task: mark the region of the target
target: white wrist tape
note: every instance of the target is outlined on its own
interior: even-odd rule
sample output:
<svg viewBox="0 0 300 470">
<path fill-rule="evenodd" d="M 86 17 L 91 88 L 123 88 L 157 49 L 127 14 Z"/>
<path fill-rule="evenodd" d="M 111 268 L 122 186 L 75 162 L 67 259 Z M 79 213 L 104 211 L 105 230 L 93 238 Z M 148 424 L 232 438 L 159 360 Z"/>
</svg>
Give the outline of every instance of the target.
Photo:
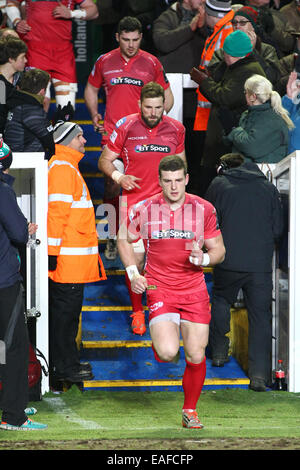
<svg viewBox="0 0 300 470">
<path fill-rule="evenodd" d="M 9 3 L 6 8 L 6 11 L 7 15 L 13 26 L 17 26 L 16 25 L 20 20 L 21 22 L 21 15 L 19 10 L 16 6 Z"/>
<path fill-rule="evenodd" d="M 83 9 L 76 9 L 72 11 L 71 12 L 71 18 L 80 19 L 85 19 L 87 15 L 87 11 Z"/>
<path fill-rule="evenodd" d="M 119 183 L 119 182 L 122 176 L 124 176 L 124 174 L 123 174 L 119 171 L 118 170 L 114 170 L 112 174 L 111 173 L 111 177 L 118 185 Z"/>
<path fill-rule="evenodd" d="M 127 267 L 126 266 L 126 270 L 129 280 L 132 281 L 135 277 L 140 276 L 140 274 L 138 270 L 136 265 L 131 265 Z"/>
<path fill-rule="evenodd" d="M 189 258 L 190 263 L 191 263 L 197 266 L 197 265 L 201 264 L 199 262 L 199 259 L 196 257 L 194 257 L 190 255 Z"/>
<path fill-rule="evenodd" d="M 210 263 L 210 258 L 208 254 L 209 253 L 204 253 L 203 256 L 201 266 L 205 266 L 204 267 L 209 265 Z"/>
</svg>

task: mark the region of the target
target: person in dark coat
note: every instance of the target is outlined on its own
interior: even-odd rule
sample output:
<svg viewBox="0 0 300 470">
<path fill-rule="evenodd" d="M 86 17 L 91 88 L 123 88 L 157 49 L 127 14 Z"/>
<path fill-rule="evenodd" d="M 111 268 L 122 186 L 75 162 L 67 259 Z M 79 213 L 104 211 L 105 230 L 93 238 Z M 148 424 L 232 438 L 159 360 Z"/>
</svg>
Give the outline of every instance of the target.
<svg viewBox="0 0 300 470">
<path fill-rule="evenodd" d="M 0 43 L 0 133 L 3 134 L 6 122 L 8 109 L 7 110 L 6 102 L 11 95 L 20 78 L 20 74 L 24 69 L 27 59 L 26 60 L 27 46 L 22 40 L 9 36 L 1 38 Z"/>
<path fill-rule="evenodd" d="M 196 81 L 202 94 L 212 103 L 206 134 L 203 153 L 201 161 L 202 168 L 199 174 L 199 196 L 204 195 L 211 181 L 216 175 L 216 166 L 219 159 L 223 154 L 227 153 L 228 149 L 223 141 L 223 129 L 219 117 L 225 107 L 234 113 L 234 120 L 232 126 L 237 124 L 242 113 L 247 109 L 247 105 L 244 92 L 244 84 L 247 79 L 254 74 L 265 76 L 264 70 L 254 57 L 252 53 L 252 45 L 249 37 L 245 32 L 237 30 L 232 33 L 225 39 L 223 47 L 224 53 L 224 59 L 216 68 L 212 76 L 209 76 L 199 70 L 196 75 L 192 73 L 192 79 Z"/>
<path fill-rule="evenodd" d="M 209 342 L 213 366 L 223 366 L 228 360 L 229 339 L 226 335 L 230 330 L 230 307 L 236 300 L 238 292 L 242 289 L 248 314 L 249 331 L 248 340 L 248 373 L 250 380 L 250 388 L 257 391 L 265 391 L 271 377 L 272 304 L 272 260 L 276 240 L 280 238 L 283 228 L 282 208 L 279 193 L 276 187 L 268 181 L 255 163 L 245 162 L 241 154 L 228 154 L 222 156 L 218 175 L 211 183 L 206 194 L 206 199 L 215 206 L 226 250 L 226 255 L 224 261 L 214 268 L 214 280 L 212 294 L 212 318 L 210 326 L 210 338 Z"/>
<path fill-rule="evenodd" d="M 53 138 L 53 128 L 43 107 L 44 99 L 50 76 L 47 72 L 37 69 L 30 69 L 23 73 L 19 83 L 18 90 L 14 90 L 7 101 L 8 114 L 4 134 L 5 140 L 13 152 L 45 152 L 48 159 L 55 153 L 55 146 Z"/>
<path fill-rule="evenodd" d="M 37 228 L 36 224 L 28 224 L 18 205 L 14 191 L 11 186 L 14 179 L 7 171 L 12 162 L 12 152 L 1 138 L 0 143 L 0 279 L 0 373 L 2 385 L 0 404 L 2 411 L 2 419 L 0 423 L 0 429 L 9 430 L 37 430 L 46 429 L 46 425 L 34 422 L 26 417 L 25 410 L 28 400 L 28 377 L 29 343 L 27 327 L 25 320 L 22 287 L 22 278 L 20 272 L 20 261 L 18 246 L 26 244 L 28 240 L 28 234 L 34 234 Z"/>
</svg>

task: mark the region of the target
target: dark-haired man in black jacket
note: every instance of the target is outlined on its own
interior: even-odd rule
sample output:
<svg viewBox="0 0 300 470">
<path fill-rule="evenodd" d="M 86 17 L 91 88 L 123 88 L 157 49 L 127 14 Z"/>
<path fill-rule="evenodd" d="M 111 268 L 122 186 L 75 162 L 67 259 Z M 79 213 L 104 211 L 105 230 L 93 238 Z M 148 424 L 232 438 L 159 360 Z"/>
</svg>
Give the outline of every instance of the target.
<svg viewBox="0 0 300 470">
<path fill-rule="evenodd" d="M 214 268 L 214 281 L 212 297 L 212 318 L 210 326 L 210 346 L 212 355 L 213 365 L 222 367 L 228 360 L 228 352 L 229 340 L 225 335 L 230 331 L 230 307 L 235 302 L 238 292 L 242 289 L 248 314 L 249 329 L 248 344 L 248 374 L 250 378 L 250 388 L 257 391 L 264 391 L 270 379 L 271 361 L 272 314 L 271 310 L 272 294 L 272 260 L 276 240 L 280 238 L 283 228 L 282 208 L 279 193 L 275 186 L 270 183 L 255 163 L 244 163 L 243 157 L 239 154 L 226 154 L 220 160 L 219 175 L 212 181 L 206 194 L 206 199 L 216 207 L 220 228 L 223 236 L 226 253 L 224 261 Z"/>
<path fill-rule="evenodd" d="M 42 70 L 36 69 L 29 69 L 23 73 L 18 85 L 18 90 L 15 89 L 7 100 L 7 108 L 9 109 L 4 134 L 5 140 L 13 152 L 45 152 L 48 159 L 55 153 L 55 146 L 53 138 L 53 128 L 43 107 L 46 90 L 50 77 L 48 73 Z"/>
</svg>

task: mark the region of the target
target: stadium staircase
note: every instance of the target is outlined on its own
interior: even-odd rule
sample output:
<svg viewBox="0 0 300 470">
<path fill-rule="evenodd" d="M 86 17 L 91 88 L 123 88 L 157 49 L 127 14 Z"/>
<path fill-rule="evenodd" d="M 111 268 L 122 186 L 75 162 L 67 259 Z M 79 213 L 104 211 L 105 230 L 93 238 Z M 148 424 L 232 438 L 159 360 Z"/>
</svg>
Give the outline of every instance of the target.
<svg viewBox="0 0 300 470">
<path fill-rule="evenodd" d="M 106 270 L 107 280 L 86 285 L 79 332 L 77 337 L 80 348 L 81 360 L 90 361 L 95 379 L 83 383 L 83 390 L 93 390 L 97 389 L 114 391 L 118 390 L 147 391 L 160 390 L 177 391 L 182 390 L 181 385 L 182 377 L 185 366 L 184 354 L 182 344 L 180 350 L 180 359 L 177 365 L 157 363 L 154 358 L 151 346 L 151 341 L 148 327 L 146 334 L 142 337 L 134 335 L 131 331 L 131 310 L 129 297 L 124 279 L 124 269 L 119 257 L 114 261 L 109 261 L 104 257 L 105 240 L 99 240 L 99 250 Z M 247 343 L 239 338 L 245 338 L 248 333 L 244 331 L 246 322 L 241 319 L 245 312 L 234 310 L 232 317 L 240 320 L 232 321 L 232 328 L 231 335 L 239 339 L 232 341 L 232 354 L 228 363 L 222 368 L 212 367 L 209 356 L 207 360 L 207 372 L 204 389 L 230 388 L 234 387 L 247 388 L 249 383 L 243 364 L 247 348 Z M 102 224 L 103 228 L 107 227 L 107 219 L 98 217 L 97 210 L 102 201 L 104 186 L 103 175 L 98 171 L 97 163 L 101 152 L 100 137 L 94 132 L 90 117 L 80 91 L 76 106 L 75 120 L 84 129 L 84 135 L 87 140 L 85 157 L 80 164 L 80 169 L 89 188 L 94 205 L 97 224 Z M 207 269 L 205 275 L 209 292 L 211 288 L 212 274 L 211 270 Z M 99 100 L 100 112 L 106 108 L 100 96 Z M 148 313 L 146 308 L 146 319 Z"/>
</svg>

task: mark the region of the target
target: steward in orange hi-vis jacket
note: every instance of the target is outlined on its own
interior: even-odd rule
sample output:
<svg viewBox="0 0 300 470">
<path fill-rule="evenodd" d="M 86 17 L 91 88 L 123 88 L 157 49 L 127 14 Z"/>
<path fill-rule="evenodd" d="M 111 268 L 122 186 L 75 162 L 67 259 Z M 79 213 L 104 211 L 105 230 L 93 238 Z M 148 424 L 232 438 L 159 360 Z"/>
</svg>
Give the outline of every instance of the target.
<svg viewBox="0 0 300 470">
<path fill-rule="evenodd" d="M 103 279 L 103 270 L 101 262 L 102 273 L 99 273 L 99 265 L 98 242 L 95 221 L 95 215 L 93 206 L 87 186 L 78 168 L 78 162 L 82 159 L 83 154 L 66 146 L 56 144 L 56 152 L 49 162 L 48 187 L 48 254 L 57 256 L 57 267 L 55 271 L 49 271 L 49 277 L 56 282 L 69 283 L 84 283 L 97 281 Z"/>
<path fill-rule="evenodd" d="M 71 122 L 59 122 L 54 129 L 55 155 L 49 160 L 48 185 L 48 244 L 49 266 L 49 302 L 50 384 L 55 384 L 57 380 L 66 380 L 70 382 L 80 382 L 84 380 L 89 380 L 93 377 L 89 363 L 80 364 L 76 341 L 80 315 L 82 308 L 84 288 L 85 283 L 93 282 L 106 279 L 105 273 L 99 253 L 94 209 L 87 186 L 78 168 L 78 164 L 84 155 L 84 146 L 86 142 L 81 127 Z"/>
<path fill-rule="evenodd" d="M 219 5 L 225 4 L 221 1 L 219 2 L 215 0 L 206 0 L 206 11 L 207 15 L 217 18 L 220 18 L 214 27 L 213 32 L 206 40 L 202 53 L 199 69 L 204 70 L 209 64 L 215 51 L 223 47 L 223 44 L 227 36 L 233 32 L 233 29 L 231 21 L 234 15 L 234 11 L 230 9 L 230 4 L 229 2 L 227 8 L 222 9 Z M 201 93 L 198 88 L 196 91 L 197 95 L 197 106 L 194 124 L 194 130 L 199 131 L 206 131 L 210 112 L 211 104 Z"/>
</svg>

